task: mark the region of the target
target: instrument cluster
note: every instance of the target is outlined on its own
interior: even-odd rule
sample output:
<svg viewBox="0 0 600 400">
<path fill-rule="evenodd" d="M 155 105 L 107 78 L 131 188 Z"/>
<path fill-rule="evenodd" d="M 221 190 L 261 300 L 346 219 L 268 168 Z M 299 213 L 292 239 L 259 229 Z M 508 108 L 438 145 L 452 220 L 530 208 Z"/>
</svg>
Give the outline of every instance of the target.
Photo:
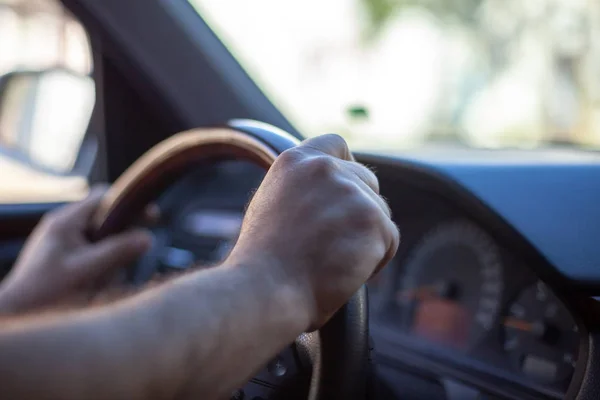
<svg viewBox="0 0 600 400">
<path fill-rule="evenodd" d="M 419 351 L 449 360 L 463 359 L 488 367 L 491 374 L 497 373 L 549 394 L 564 393 L 569 384 L 577 362 L 580 343 L 579 327 L 565 305 L 547 285 L 536 277 L 533 272 L 501 248 L 484 230 L 467 220 L 453 220 L 436 226 L 428 232 L 399 260 L 369 284 L 372 297 L 373 324 L 397 341 Z"/>
</svg>

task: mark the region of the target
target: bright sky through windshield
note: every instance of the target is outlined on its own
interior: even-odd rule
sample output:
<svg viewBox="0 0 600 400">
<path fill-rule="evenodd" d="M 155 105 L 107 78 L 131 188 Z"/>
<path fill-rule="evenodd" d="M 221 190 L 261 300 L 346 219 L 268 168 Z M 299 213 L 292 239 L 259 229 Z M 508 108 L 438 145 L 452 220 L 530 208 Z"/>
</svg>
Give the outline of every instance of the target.
<svg viewBox="0 0 600 400">
<path fill-rule="evenodd" d="M 600 145 L 600 81 L 597 67 L 600 62 L 599 29 L 600 4 L 583 0 L 479 0 L 454 2 L 456 9 L 448 9 L 442 1 L 397 1 L 416 5 L 394 7 L 383 20 L 373 20 L 377 15 L 376 0 L 310 0 L 281 2 L 277 0 L 191 0 L 195 6 L 261 87 L 293 122 L 306 134 L 334 131 L 344 134 L 355 146 L 374 148 L 400 148 L 438 141 L 480 147 L 536 147 L 546 142 L 570 142 L 596 146 Z M 431 5 L 428 9 L 419 6 L 421 2 Z"/>
</svg>

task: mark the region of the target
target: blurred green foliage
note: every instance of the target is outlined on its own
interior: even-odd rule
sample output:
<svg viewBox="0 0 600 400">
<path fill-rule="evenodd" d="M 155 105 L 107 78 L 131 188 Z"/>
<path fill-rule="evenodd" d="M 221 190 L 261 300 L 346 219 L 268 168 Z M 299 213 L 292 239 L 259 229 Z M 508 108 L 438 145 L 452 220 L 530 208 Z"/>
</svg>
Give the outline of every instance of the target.
<svg viewBox="0 0 600 400">
<path fill-rule="evenodd" d="M 365 106 L 361 105 L 353 105 L 349 107 L 348 107 L 347 111 L 349 116 L 354 120 L 367 120 L 369 117 L 369 111 Z"/>
<path fill-rule="evenodd" d="M 467 26 L 476 24 L 476 15 L 481 3 L 486 0 L 358 0 L 364 9 L 368 18 L 365 33 L 366 39 L 373 39 L 379 34 L 386 24 L 395 13 L 409 7 L 421 7 L 426 9 L 441 20 L 448 22 L 453 22 Z"/>
</svg>

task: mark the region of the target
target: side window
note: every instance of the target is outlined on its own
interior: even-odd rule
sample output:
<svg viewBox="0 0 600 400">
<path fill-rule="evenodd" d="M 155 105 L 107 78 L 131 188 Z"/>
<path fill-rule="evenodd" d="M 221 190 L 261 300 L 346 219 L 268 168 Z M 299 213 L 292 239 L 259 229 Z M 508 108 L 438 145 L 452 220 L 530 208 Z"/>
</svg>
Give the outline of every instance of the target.
<svg viewBox="0 0 600 400">
<path fill-rule="evenodd" d="M 86 195 L 88 190 L 87 168 L 93 161 L 94 151 L 79 152 L 83 144 L 95 138 L 85 137 L 95 101 L 95 85 L 91 77 L 92 59 L 88 36 L 81 25 L 64 8 L 58 0 L 0 0 L 0 204 L 51 202 L 76 200 Z"/>
</svg>

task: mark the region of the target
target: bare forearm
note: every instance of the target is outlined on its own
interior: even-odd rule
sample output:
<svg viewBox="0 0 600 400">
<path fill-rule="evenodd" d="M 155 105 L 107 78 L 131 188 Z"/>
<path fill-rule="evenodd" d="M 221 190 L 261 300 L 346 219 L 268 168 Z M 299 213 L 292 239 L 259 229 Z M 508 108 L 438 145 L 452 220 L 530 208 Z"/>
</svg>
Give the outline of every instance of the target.
<svg viewBox="0 0 600 400">
<path fill-rule="evenodd" d="M 205 398 L 218 398 L 246 380 L 257 369 L 308 326 L 309 316 L 299 304 L 298 294 L 269 274 L 269 269 L 262 266 L 225 266 L 189 275 L 126 301 L 92 311 L 75 313 L 65 316 L 11 323 L 0 331 L 0 385 L 7 398 L 105 399 L 110 398 L 136 399 L 163 398 L 200 394 Z"/>
<path fill-rule="evenodd" d="M 175 376 L 185 376 L 189 379 L 178 393 L 185 399 L 193 393 L 207 399 L 228 397 L 232 390 L 247 381 L 262 366 L 306 329 L 311 322 L 304 294 L 275 276 L 268 265 L 231 264 L 206 271 L 189 279 L 184 278 L 173 283 L 173 289 L 165 299 L 160 314 L 169 319 L 164 326 L 175 327 L 165 334 L 174 338 L 178 350 L 185 356 L 185 364 L 175 363 L 173 367 L 179 369 Z M 179 310 L 175 316 L 169 312 L 174 309 Z"/>
</svg>

